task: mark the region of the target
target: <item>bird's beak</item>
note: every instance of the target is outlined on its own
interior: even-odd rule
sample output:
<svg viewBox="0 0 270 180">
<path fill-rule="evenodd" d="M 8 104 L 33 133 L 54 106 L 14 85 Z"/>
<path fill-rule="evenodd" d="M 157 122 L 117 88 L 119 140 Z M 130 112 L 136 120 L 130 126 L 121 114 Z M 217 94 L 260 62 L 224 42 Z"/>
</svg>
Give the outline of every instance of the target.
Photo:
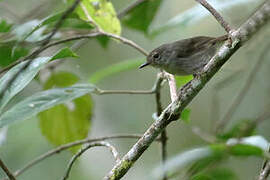
<svg viewBox="0 0 270 180">
<path fill-rule="evenodd" d="M 146 66 L 151 65 L 149 64 L 151 63 L 147 62 L 143 64 L 138 68 L 140 69 Z"/>
</svg>

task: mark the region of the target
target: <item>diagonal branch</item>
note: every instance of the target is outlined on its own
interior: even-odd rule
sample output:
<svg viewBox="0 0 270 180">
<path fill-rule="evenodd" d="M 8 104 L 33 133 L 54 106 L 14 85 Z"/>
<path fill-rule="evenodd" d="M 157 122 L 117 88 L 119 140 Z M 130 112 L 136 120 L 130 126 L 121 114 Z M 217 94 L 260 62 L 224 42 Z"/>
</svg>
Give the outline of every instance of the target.
<svg viewBox="0 0 270 180">
<path fill-rule="evenodd" d="M 178 99 L 170 104 L 162 113 L 157 120 L 149 127 L 141 138 L 135 143 L 128 153 L 124 156 L 120 162 L 116 164 L 113 168 L 104 178 L 105 179 L 117 180 L 122 178 L 128 171 L 131 167 L 140 157 L 144 152 L 151 144 L 160 133 L 173 121 L 178 119 L 182 111 L 192 100 L 207 83 L 218 71 L 227 60 L 243 45 L 245 41 L 249 39 L 253 33 L 257 32 L 270 18 L 270 1 L 266 1 L 262 7 L 244 24 L 236 31 L 232 35 L 232 46 L 228 46 L 227 42 L 221 47 L 215 55 L 205 67 L 200 75 L 189 82 L 180 89 Z M 253 24 L 248 23 L 253 21 Z M 251 27 L 252 25 L 252 29 L 248 29 Z"/>
</svg>

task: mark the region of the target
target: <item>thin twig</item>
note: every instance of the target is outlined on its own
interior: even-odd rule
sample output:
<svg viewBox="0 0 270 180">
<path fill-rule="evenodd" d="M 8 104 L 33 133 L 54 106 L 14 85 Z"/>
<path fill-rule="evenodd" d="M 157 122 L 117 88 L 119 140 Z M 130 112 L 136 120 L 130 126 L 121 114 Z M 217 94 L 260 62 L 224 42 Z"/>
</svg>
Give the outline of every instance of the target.
<svg viewBox="0 0 270 180">
<path fill-rule="evenodd" d="M 16 180 L 16 178 L 14 176 L 5 164 L 0 158 L 0 166 L 9 178 L 11 180 Z"/>
<path fill-rule="evenodd" d="M 118 139 L 122 138 L 127 139 L 138 139 L 143 136 L 139 134 L 119 134 L 117 135 L 106 136 L 95 138 L 88 138 L 81 140 L 62 145 L 43 154 L 33 160 L 29 162 L 19 170 L 15 171 L 14 176 L 16 177 L 20 175 L 33 166 L 51 156 L 59 153 L 72 147 L 84 144 L 89 143 L 111 139 Z M 160 141 L 159 137 L 156 141 Z M 5 177 L 3 180 L 7 180 Z"/>
<path fill-rule="evenodd" d="M 168 141 L 167 132 L 165 128 L 161 133 L 161 149 L 162 165 L 164 166 L 167 159 L 167 139 Z M 164 167 L 163 169 L 163 175 L 162 180 L 166 180 L 168 179 L 166 170 L 165 169 Z"/>
<path fill-rule="evenodd" d="M 44 40 L 40 47 L 24 59 L 29 59 L 27 63 L 25 63 L 21 69 L 8 80 L 3 89 L 0 93 L 0 99 L 3 97 L 6 91 L 10 86 L 16 79 L 20 73 L 26 69 L 31 64 L 35 57 L 36 57 L 43 51 L 45 46 L 50 42 L 52 38 L 57 32 L 62 25 L 66 18 L 74 11 L 78 4 L 79 4 L 80 0 L 76 0 L 63 14 L 59 20 L 58 20 L 49 36 Z"/>
<path fill-rule="evenodd" d="M 213 90 L 211 106 L 210 110 L 211 110 L 210 116 L 211 122 L 211 131 L 215 132 L 214 131 L 216 122 L 220 119 L 220 106 L 219 97 L 219 93 L 223 88 L 227 87 L 228 82 L 229 83 L 232 83 L 232 81 L 235 81 L 236 77 L 243 71 L 238 70 L 237 71 L 232 73 L 227 77 L 221 81 L 215 84 L 213 88 Z"/>
<path fill-rule="evenodd" d="M 141 4 L 145 1 L 147 0 L 136 0 L 136 1 L 132 3 L 125 8 L 117 14 L 117 16 L 120 20 L 122 18 L 127 14 L 133 9 L 140 5 Z"/>
<path fill-rule="evenodd" d="M 230 26 L 218 12 L 205 0 L 195 0 L 198 2 L 203 6 L 213 15 L 220 25 L 224 28 L 227 33 L 229 33 L 233 30 L 232 29 Z"/>
<path fill-rule="evenodd" d="M 241 136 L 239 137 L 244 137 L 248 135 L 250 135 L 251 132 L 261 123 L 265 120 L 269 118 L 270 117 L 270 113 L 269 109 L 270 105 L 269 103 L 264 109 L 264 111 L 253 121 L 249 123 L 245 126 L 241 130 L 238 134 Z"/>
<path fill-rule="evenodd" d="M 156 108 L 157 116 L 160 116 L 162 112 L 161 95 L 160 91 L 161 89 L 161 84 L 163 80 L 164 77 L 163 73 L 159 73 L 157 78 L 156 85 L 157 88 L 156 89 L 155 97 L 156 101 Z M 160 137 L 161 141 L 161 153 L 162 165 L 164 165 L 167 159 L 167 139 L 168 141 L 166 129 L 164 129 Z M 162 180 L 167 180 L 167 174 L 165 170 L 164 169 L 163 176 Z"/>
<path fill-rule="evenodd" d="M 244 85 L 232 103 L 222 119 L 221 120 L 217 122 L 215 130 L 215 132 L 219 132 L 223 130 L 226 125 L 231 119 L 237 108 L 241 103 L 245 97 L 251 86 L 259 70 L 263 63 L 263 60 L 266 59 L 265 56 L 269 51 L 269 46 L 268 44 L 259 57 L 258 61 L 255 65 L 247 78 L 245 83 Z"/>
<path fill-rule="evenodd" d="M 118 40 L 124 44 L 125 44 L 129 45 L 133 47 L 139 51 L 146 56 L 148 55 L 148 52 L 147 52 L 142 48 L 132 41 L 130 40 L 115 34 L 109 33 L 104 31 L 100 28 L 99 27 L 91 17 L 88 13 L 88 12 L 85 7 L 81 4 L 81 8 L 82 7 L 88 21 L 94 25 L 98 32 L 105 36 L 107 36 Z"/>
<path fill-rule="evenodd" d="M 111 152 L 117 163 L 120 159 L 120 158 L 119 154 L 115 148 L 115 147 L 111 145 L 111 144 L 107 142 L 101 141 L 102 142 L 98 142 L 92 143 L 83 148 L 77 153 L 72 157 L 69 163 L 66 171 L 63 178 L 61 179 L 63 180 L 67 180 L 69 176 L 71 170 L 74 163 L 77 159 L 78 158 L 85 152 L 89 149 L 93 147 L 102 146 L 109 148 L 109 149 Z"/>
<path fill-rule="evenodd" d="M 130 40 L 120 36 L 108 33 L 102 32 L 96 32 L 92 33 L 83 35 L 79 35 L 72 37 L 53 42 L 43 47 L 40 51 L 43 51 L 51 47 L 68 42 L 78 40 L 91 38 L 99 36 L 107 36 L 120 41 L 124 44 L 128 45 L 128 46 L 132 47 L 137 50 L 141 53 L 146 56 L 148 55 L 148 52 L 144 50 L 144 49 L 134 42 Z M 23 58 L 18 60 L 4 68 L 0 70 L 0 74 L 1 74 L 7 71 L 16 65 L 20 63 L 28 60 L 32 57 L 36 55 L 36 51 L 34 51 L 34 52 L 27 56 Z"/>
<path fill-rule="evenodd" d="M 124 44 L 126 44 L 134 48 L 143 54 L 143 55 L 148 56 L 148 52 L 144 49 L 142 48 L 138 45 L 132 41 L 130 40 L 115 34 L 105 32 L 101 33 L 106 36 L 110 37 L 114 39 L 116 39 L 120 41 Z"/>
<path fill-rule="evenodd" d="M 257 117 L 254 121 L 255 126 L 259 125 L 261 123 L 265 120 L 269 118 L 270 117 L 270 113 L 269 109 L 270 105 L 268 105 L 268 107 L 267 105 L 264 111 L 264 112 L 261 113 L 260 116 Z"/>
<path fill-rule="evenodd" d="M 203 131 L 198 127 L 192 127 L 192 132 L 203 140 L 209 143 L 215 143 L 217 141 L 216 137 L 208 133 Z"/>
<path fill-rule="evenodd" d="M 260 173 L 258 177 L 258 180 L 267 180 L 268 176 L 269 178 L 270 170 L 270 163 L 269 159 L 265 159 L 263 163 L 262 167 L 260 171 Z M 254 126 L 258 126 L 257 125 L 270 117 L 270 113 L 269 109 L 270 105 L 267 105 L 264 112 L 257 118 L 256 118 L 254 122 Z M 270 147 L 268 151 L 270 152 Z M 252 128 L 251 126 L 250 128 Z"/>
<path fill-rule="evenodd" d="M 156 93 L 155 94 L 159 91 L 160 91 L 161 85 L 161 83 L 163 79 L 164 78 L 159 76 L 157 79 L 157 80 L 151 90 L 103 90 L 96 88 L 96 92 L 98 95 L 115 94 L 152 94 Z M 157 103 L 161 103 L 159 102 L 161 101 L 157 102 Z M 157 112 L 159 112 L 158 110 Z"/>
<path fill-rule="evenodd" d="M 170 89 L 169 87 L 170 90 L 171 100 L 173 103 L 176 99 L 177 101 L 177 92 L 176 81 L 173 75 L 166 72 L 164 72 L 165 74 L 166 79 L 167 78 Z"/>
<path fill-rule="evenodd" d="M 141 90 L 99 90 L 98 93 L 99 95 L 114 94 L 154 94 L 155 92 L 154 88 L 153 90 L 143 91 L 144 90 L 139 91 Z"/>
<path fill-rule="evenodd" d="M 268 177 L 270 173 L 270 163 L 269 159 L 265 159 L 267 160 L 264 160 L 263 165 L 260 172 L 258 179 L 259 180 L 267 180 Z M 269 149 L 268 152 L 270 152 L 270 148 L 267 149 Z"/>
<path fill-rule="evenodd" d="M 92 18 L 89 14 L 87 9 L 81 2 L 80 6 L 82 9 L 85 15 L 88 20 L 88 22 L 92 24 L 98 32 L 102 32 L 102 31 L 98 25 Z"/>
</svg>

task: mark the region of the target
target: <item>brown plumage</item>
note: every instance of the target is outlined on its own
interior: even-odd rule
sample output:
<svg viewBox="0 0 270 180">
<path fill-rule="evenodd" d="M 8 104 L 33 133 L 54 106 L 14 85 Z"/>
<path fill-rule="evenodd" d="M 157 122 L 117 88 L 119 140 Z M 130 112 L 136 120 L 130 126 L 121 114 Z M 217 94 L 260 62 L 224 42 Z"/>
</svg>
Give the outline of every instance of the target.
<svg viewBox="0 0 270 180">
<path fill-rule="evenodd" d="M 215 53 L 220 44 L 227 39 L 228 39 L 227 35 L 216 38 L 212 37 L 200 36 L 176 41 L 172 43 L 164 44 L 153 50 L 147 57 L 147 62 L 139 67 L 141 68 L 150 65 L 157 68 L 163 69 L 171 74 L 182 75 L 196 74 L 204 67 Z"/>
</svg>

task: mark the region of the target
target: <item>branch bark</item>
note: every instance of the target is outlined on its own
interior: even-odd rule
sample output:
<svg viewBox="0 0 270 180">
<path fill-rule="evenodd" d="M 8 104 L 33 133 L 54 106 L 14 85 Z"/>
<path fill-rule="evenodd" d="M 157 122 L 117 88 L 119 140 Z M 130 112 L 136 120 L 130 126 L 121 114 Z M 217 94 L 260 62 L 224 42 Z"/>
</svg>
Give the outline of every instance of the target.
<svg viewBox="0 0 270 180">
<path fill-rule="evenodd" d="M 9 169 L 8 168 L 0 158 L 0 166 L 2 169 L 6 174 L 8 176 L 10 180 L 16 180 L 16 179 Z"/>
<path fill-rule="evenodd" d="M 182 111 L 192 100 L 206 84 L 218 71 L 227 60 L 251 37 L 253 33 L 257 32 L 269 19 L 270 13 L 270 1 L 266 1 L 253 15 L 236 31 L 231 34 L 232 40 L 232 45 L 228 46 L 227 42 L 219 49 L 215 56 L 211 58 L 210 62 L 205 66 L 201 74 L 185 85 L 180 89 L 178 99 L 170 104 L 162 113 L 159 117 L 147 130 L 144 134 L 143 137 L 138 140 L 130 150 L 122 159 L 119 163 L 116 164 L 113 168 L 104 178 L 114 180 L 119 179 L 125 175 L 133 164 L 136 162 L 143 153 L 151 144 L 158 135 L 173 121 L 178 119 Z"/>
</svg>

